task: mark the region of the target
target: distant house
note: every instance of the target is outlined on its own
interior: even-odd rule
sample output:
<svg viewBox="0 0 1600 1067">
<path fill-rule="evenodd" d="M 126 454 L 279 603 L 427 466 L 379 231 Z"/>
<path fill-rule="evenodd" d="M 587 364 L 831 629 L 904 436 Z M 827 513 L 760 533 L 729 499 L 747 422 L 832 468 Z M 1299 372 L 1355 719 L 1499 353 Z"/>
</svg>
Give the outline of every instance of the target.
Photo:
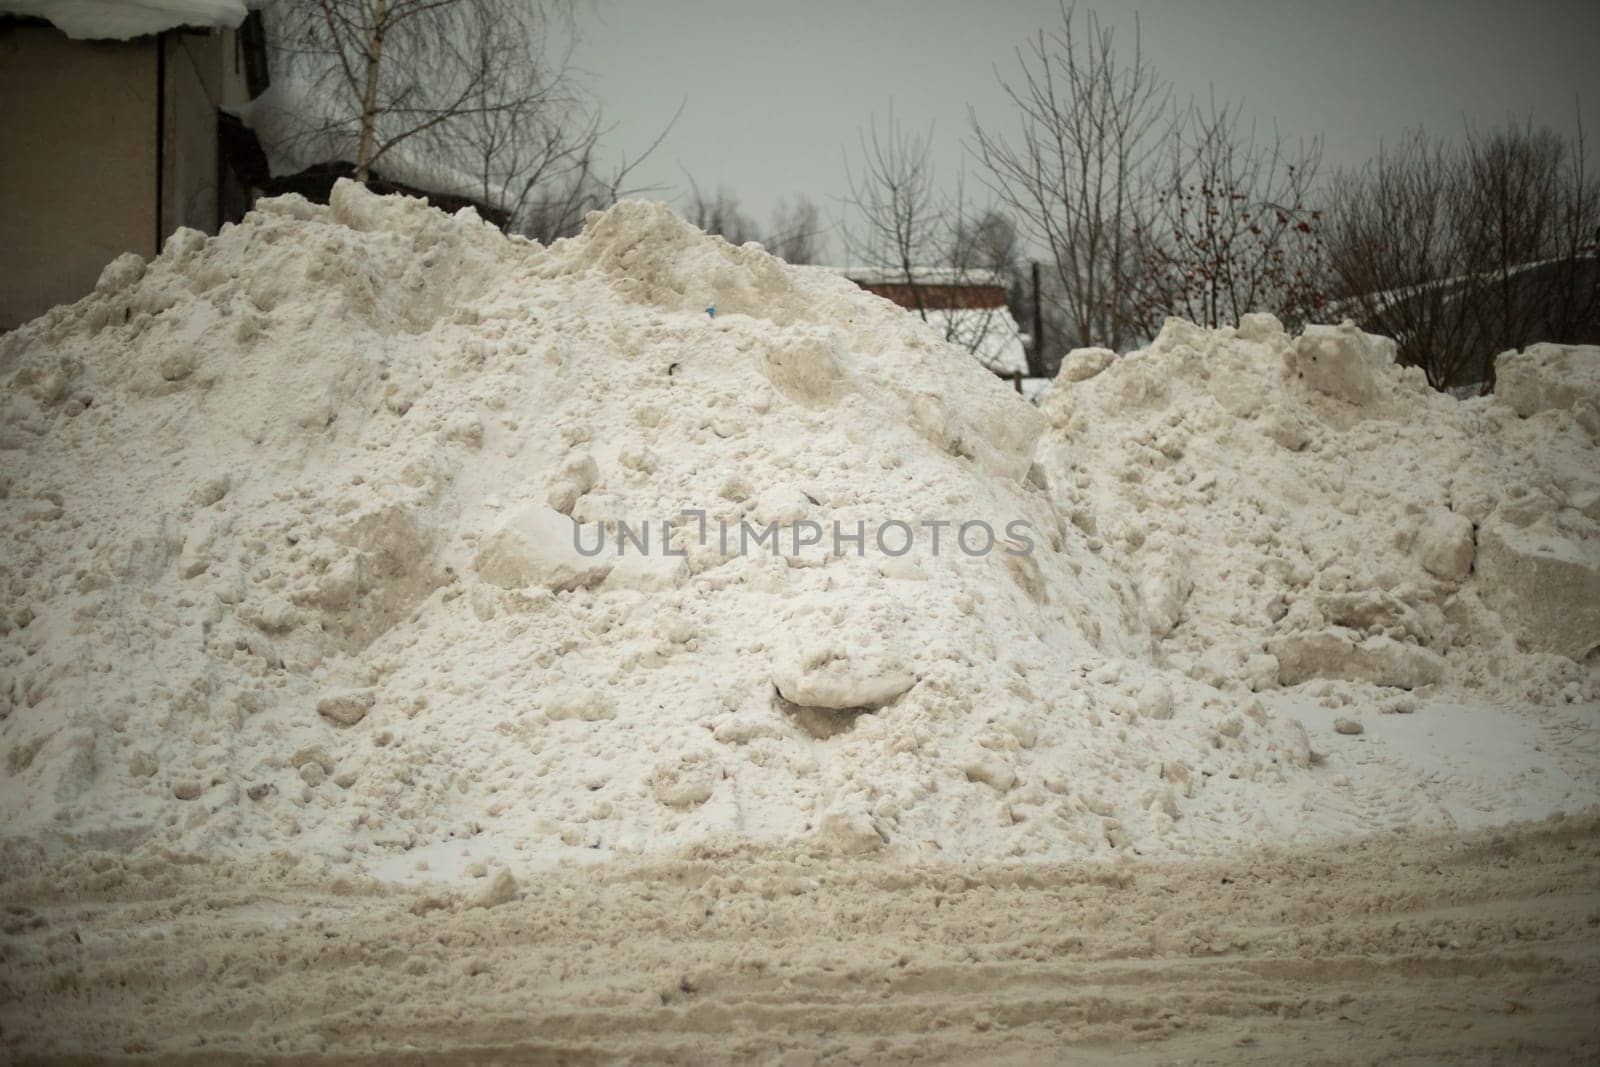
<svg viewBox="0 0 1600 1067">
<path fill-rule="evenodd" d="M 1008 306 L 1006 289 L 994 271 L 928 267 L 906 270 L 848 266 L 831 268 L 870 292 L 889 300 L 921 317 L 947 341 L 970 352 L 986 367 L 1003 377 L 1017 381 L 1028 374 L 1027 348 L 1032 339 L 1021 331 Z"/>
<path fill-rule="evenodd" d="M 1505 281 L 1519 291 L 1547 293 L 1555 286 L 1573 288 L 1572 296 L 1587 306 L 1600 304 L 1595 297 L 1600 291 L 1600 242 L 1578 250 L 1572 260 L 1554 259 L 1513 265 L 1505 270 Z M 1330 303 L 1326 310 L 1329 315 L 1369 313 L 1379 315 L 1418 302 L 1431 300 L 1451 303 L 1471 294 L 1486 284 L 1493 286 L 1500 284 L 1502 278 L 1497 271 L 1485 274 L 1434 280 L 1402 288 L 1344 298 Z M 1600 320 L 1588 325 L 1591 337 L 1572 343 L 1596 344 L 1593 335 L 1600 327 Z M 1561 276 L 1570 266 L 1577 267 L 1573 277 Z"/>
<path fill-rule="evenodd" d="M 0 0 L 0 255 L 0 330 L 10 329 L 91 291 L 104 265 L 126 251 L 152 258 L 180 226 L 211 233 L 243 218 L 258 196 L 294 192 L 324 203 L 336 179 L 353 175 L 352 155 L 336 142 L 290 141 L 274 104 L 295 103 L 288 86 L 272 91 L 262 13 L 234 0 Z M 505 214 L 471 197 L 469 182 L 397 153 L 367 183 L 379 191 L 425 196 L 447 212 L 469 205 L 498 225 Z"/>
<path fill-rule="evenodd" d="M 218 105 L 243 102 L 265 87 L 265 55 L 258 16 L 248 18 L 244 0 L 77 0 L 72 4 L 45 0 L 0 0 L 0 203 L 0 276 L 0 329 L 8 329 L 90 291 L 106 263 L 125 251 L 152 257 L 174 230 L 186 226 L 212 233 L 241 207 L 244 191 L 228 177 L 219 148 Z"/>
</svg>

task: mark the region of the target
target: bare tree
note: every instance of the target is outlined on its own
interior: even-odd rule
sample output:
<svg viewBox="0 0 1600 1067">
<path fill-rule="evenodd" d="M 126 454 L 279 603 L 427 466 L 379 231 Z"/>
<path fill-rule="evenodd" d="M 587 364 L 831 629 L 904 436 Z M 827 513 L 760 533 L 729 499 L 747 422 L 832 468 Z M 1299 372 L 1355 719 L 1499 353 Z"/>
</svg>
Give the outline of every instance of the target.
<svg viewBox="0 0 1600 1067">
<path fill-rule="evenodd" d="M 921 134 L 908 132 L 897 122 L 891 101 L 886 126 L 880 130 L 875 116 L 859 135 L 860 161 L 854 167 L 846 157 L 845 167 L 849 194 L 846 207 L 853 215 L 842 228 L 848 257 L 856 264 L 890 274 L 909 292 L 911 309 L 927 320 L 924 271 L 939 261 L 948 244 L 949 224 L 936 187 L 931 159 L 932 131 Z"/>
<path fill-rule="evenodd" d="M 740 209 L 738 196 L 720 185 L 714 194 L 707 194 L 690 175 L 690 198 L 685 214 L 687 220 L 706 233 L 722 236 L 732 244 L 741 245 L 749 241 L 759 240 L 758 229 L 754 221 Z"/>
<path fill-rule="evenodd" d="M 670 123 L 658 138 L 637 157 L 620 159 L 610 169 L 602 170 L 596 160 L 598 142 L 587 144 L 569 160 L 555 180 L 519 189 L 516 210 L 507 229 L 545 243 L 579 233 L 588 213 L 607 208 L 626 196 L 650 191 L 650 187 L 629 186 L 629 179 L 638 166 L 651 155 L 670 127 Z"/>
<path fill-rule="evenodd" d="M 932 163 L 932 133 L 910 133 L 896 121 L 892 108 L 882 129 L 874 118 L 860 136 L 860 160 L 854 165 L 845 159 L 849 194 L 845 204 L 847 216 L 842 227 L 847 252 L 854 266 L 941 333 L 945 341 L 965 349 L 996 370 L 995 361 L 1014 342 L 1015 322 L 1007 322 L 1005 297 L 977 308 L 964 301 L 975 290 L 998 288 L 1004 295 L 1005 269 L 1016 251 L 1015 229 L 995 211 L 980 211 L 970 218 L 962 181 L 957 181 L 953 198 L 941 195 Z"/>
<path fill-rule="evenodd" d="M 648 146 L 634 156 L 619 156 L 606 168 L 598 160 L 603 131 L 597 119 L 582 127 L 536 115 L 523 140 L 510 142 L 521 147 L 508 158 L 498 159 L 500 171 L 514 179 L 502 200 L 510 212 L 507 228 L 545 243 L 577 233 L 589 212 L 608 207 L 624 197 L 651 191 L 652 187 L 629 185 L 634 172 L 660 147 L 686 106 L 682 103 Z"/>
<path fill-rule="evenodd" d="M 738 195 L 722 185 L 709 195 L 692 176 L 686 176 L 690 189 L 683 217 L 706 233 L 719 235 L 735 245 L 757 240 L 770 253 L 792 264 L 808 264 L 817 262 L 819 244 L 823 233 L 820 212 L 813 200 L 801 194 L 792 204 L 782 197 L 775 208 L 771 226 L 765 231 L 760 230 L 755 220 L 741 209 Z"/>
<path fill-rule="evenodd" d="M 645 152 L 602 169 L 599 144 L 608 131 L 569 67 L 573 33 L 571 0 L 279 0 L 270 26 L 285 80 L 308 85 L 292 123 L 295 138 L 318 160 L 351 162 L 358 181 L 380 172 L 389 179 L 475 199 L 500 213 L 503 227 L 546 241 L 575 232 L 589 210 L 605 207 L 624 193 L 627 179 L 670 131 L 676 114 Z"/>
<path fill-rule="evenodd" d="M 1566 139 L 1547 130 L 1513 126 L 1483 136 L 1471 133 L 1457 146 L 1415 132 L 1360 171 L 1343 173 L 1335 184 L 1327 249 L 1337 311 L 1400 341 L 1400 359 L 1423 368 L 1434 387 L 1492 386 L 1494 355 L 1536 341 L 1574 342 L 1600 339 L 1600 297 L 1595 238 L 1600 222 L 1600 188 L 1588 169 L 1582 134 Z"/>
<path fill-rule="evenodd" d="M 1381 147 L 1378 157 L 1359 172 L 1341 174 L 1334 185 L 1330 234 L 1330 265 L 1336 296 L 1335 311 L 1356 318 L 1365 328 L 1403 340 L 1402 357 L 1424 368 L 1436 387 L 1458 379 L 1465 365 L 1473 360 L 1464 317 L 1450 313 L 1451 284 L 1462 272 L 1464 260 L 1450 202 L 1458 195 L 1460 176 L 1447 146 L 1416 133 L 1392 147 Z"/>
<path fill-rule="evenodd" d="M 321 114 L 306 117 L 308 134 L 347 136 L 352 144 L 356 179 L 366 181 L 373 168 L 403 143 L 468 116 L 509 115 L 533 105 L 551 89 L 532 53 L 546 5 L 515 0 L 280 0 L 272 26 L 286 73 L 310 79 Z"/>
<path fill-rule="evenodd" d="M 1469 269 L 1475 280 L 1472 308 L 1478 333 L 1496 352 L 1537 340 L 1560 341 L 1591 340 L 1600 322 L 1600 293 L 1596 289 L 1596 244 L 1600 239 L 1600 185 L 1588 171 L 1582 124 L 1571 139 L 1525 124 L 1480 136 L 1469 131 L 1463 155 L 1467 178 L 1462 226 Z"/>
<path fill-rule="evenodd" d="M 1143 56 L 1137 31 L 1130 57 L 1125 63 L 1116 50 L 1113 31 L 1090 14 L 1079 24 L 1074 9 L 1062 5 L 1058 30 L 1039 32 L 1025 51 L 1018 49 L 1019 79 L 1000 83 L 1019 113 L 1019 128 L 1014 138 L 987 129 L 972 115 L 972 147 L 994 192 L 1025 227 L 1029 237 L 1048 250 L 1074 344 L 1119 347 L 1138 336 L 1143 321 L 1132 297 L 1136 269 L 1135 226 L 1144 209 L 1146 165 L 1160 146 L 1160 123 L 1170 92 Z"/>
<path fill-rule="evenodd" d="M 979 355 L 1011 343 L 1011 335 L 1031 310 L 1032 295 L 1024 284 L 1022 272 L 1023 251 L 1017 227 L 1007 214 L 991 206 L 968 209 L 963 182 L 957 181 L 955 199 L 950 207 L 948 243 L 943 260 L 955 281 L 980 290 L 998 289 L 999 297 L 986 297 L 983 307 L 967 307 L 944 322 L 946 340 Z M 1029 343 L 1024 350 L 1027 375 L 1043 378 L 1047 373 L 1039 344 Z M 1001 314 L 1002 310 L 1014 313 L 1010 317 Z"/>
<path fill-rule="evenodd" d="M 546 41 L 546 19 L 530 16 L 506 26 L 500 19 L 507 12 L 503 4 L 473 4 L 460 12 L 461 20 L 470 25 L 458 50 L 471 68 L 496 74 L 479 79 L 465 109 L 422 134 L 422 146 L 430 157 L 457 164 L 472 181 L 477 198 L 506 212 L 506 229 L 525 229 L 532 206 L 581 187 L 594 170 L 597 149 L 603 132 L 600 116 L 589 105 L 570 73 L 571 41 L 557 51 Z M 518 8 L 526 16 L 534 9 Z"/>
<path fill-rule="evenodd" d="M 1193 105 L 1173 118 L 1158 167 L 1150 218 L 1137 224 L 1138 273 L 1134 290 L 1146 331 L 1154 332 L 1166 315 L 1177 314 L 1211 328 L 1237 322 L 1242 314 L 1254 311 L 1271 311 L 1293 326 L 1316 312 L 1323 304 L 1320 231 L 1323 212 L 1308 205 L 1320 155 L 1319 142 L 1290 146 L 1280 134 L 1258 142 L 1254 128 L 1243 128 L 1240 108 L 1220 107 L 1213 101 L 1205 111 Z"/>
<path fill-rule="evenodd" d="M 802 194 L 792 204 L 785 198 L 780 199 L 773 216 L 773 220 L 763 243 L 771 253 L 792 264 L 814 264 L 820 260 L 820 247 L 824 232 L 820 210 L 814 201 Z"/>
<path fill-rule="evenodd" d="M 1032 313 L 1028 255 L 1017 226 L 1011 216 L 996 207 L 987 206 L 970 213 L 958 211 L 951 255 L 952 262 L 964 270 L 991 275 L 1006 291 L 1007 303 L 1019 323 L 1032 320 Z M 1029 370 L 1035 376 L 1044 376 L 1047 372 L 1043 367 Z"/>
<path fill-rule="evenodd" d="M 970 216 L 958 212 L 953 237 L 952 257 L 958 265 L 995 272 L 1009 286 L 1020 283 L 1019 269 L 1024 256 L 1016 225 L 1009 215 L 991 207 L 981 210 Z"/>
</svg>

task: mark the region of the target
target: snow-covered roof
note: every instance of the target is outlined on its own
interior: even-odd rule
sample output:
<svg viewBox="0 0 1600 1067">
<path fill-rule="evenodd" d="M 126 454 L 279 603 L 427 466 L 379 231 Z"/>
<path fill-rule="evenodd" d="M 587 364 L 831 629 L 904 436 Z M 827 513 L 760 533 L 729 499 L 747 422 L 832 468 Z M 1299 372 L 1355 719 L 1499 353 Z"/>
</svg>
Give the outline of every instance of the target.
<svg viewBox="0 0 1600 1067">
<path fill-rule="evenodd" d="M 183 26 L 236 28 L 247 15 L 247 0 L 0 0 L 0 13 L 35 16 L 46 19 L 71 38 L 125 40 L 161 32 Z"/>
<path fill-rule="evenodd" d="M 934 332 L 950 343 L 968 350 L 986 367 L 1006 376 L 1027 373 L 1027 335 L 1023 333 L 1006 305 L 979 307 L 906 309 L 908 314 L 923 318 Z M 920 286 L 1003 286 L 999 273 L 992 270 L 948 267 L 912 267 L 910 274 Z M 851 266 L 820 267 L 843 276 L 860 285 L 908 285 L 907 272 L 898 268 Z"/>
<path fill-rule="evenodd" d="M 1008 308 L 930 309 L 923 313 L 930 328 L 950 343 L 969 351 L 986 367 L 1002 375 L 1026 374 L 1028 369 L 1024 337 Z"/>
<path fill-rule="evenodd" d="M 353 124 L 336 125 L 322 117 L 326 106 L 319 103 L 319 94 L 303 79 L 276 77 L 269 88 L 246 105 L 226 109 L 253 130 L 265 154 L 270 174 L 275 177 L 297 174 L 310 166 L 337 161 L 354 162 L 358 153 L 359 133 Z M 374 163 L 372 169 L 389 181 L 422 190 L 459 197 L 502 210 L 506 207 L 496 189 L 486 192 L 482 181 L 428 156 L 421 139 L 399 143 Z"/>
<path fill-rule="evenodd" d="M 1336 315 L 1358 314 L 1369 308 L 1380 314 L 1416 296 L 1433 291 L 1444 291 L 1448 299 L 1450 291 L 1477 282 L 1499 280 L 1499 271 L 1491 270 L 1478 273 L 1431 280 L 1400 288 L 1353 296 L 1329 303 L 1324 310 L 1329 319 Z M 1565 262 L 1564 258 L 1556 257 L 1512 265 L 1505 270 L 1506 277 L 1516 277 L 1550 265 Z M 1600 247 L 1592 246 L 1577 250 L 1575 258 L 1582 260 L 1600 258 Z"/>
</svg>

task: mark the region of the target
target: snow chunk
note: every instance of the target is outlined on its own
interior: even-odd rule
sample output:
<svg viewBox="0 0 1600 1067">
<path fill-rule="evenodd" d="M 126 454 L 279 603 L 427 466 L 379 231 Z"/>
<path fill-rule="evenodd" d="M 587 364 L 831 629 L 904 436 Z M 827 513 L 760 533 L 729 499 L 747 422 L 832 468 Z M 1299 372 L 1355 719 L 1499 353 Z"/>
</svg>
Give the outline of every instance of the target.
<svg viewBox="0 0 1600 1067">
<path fill-rule="evenodd" d="M 1503 513 L 1496 513 L 1481 528 L 1478 566 L 1485 599 L 1512 625 L 1521 641 L 1535 651 L 1550 652 L 1579 661 L 1600 644 L 1600 543 L 1593 539 L 1582 541 L 1566 536 L 1544 521 L 1524 527 L 1507 521 Z"/>
<path fill-rule="evenodd" d="M 470 907 L 488 909 L 510 902 L 516 899 L 520 891 L 519 883 L 508 869 L 501 868 L 481 891 L 471 901 Z"/>
<path fill-rule="evenodd" d="M 577 524 L 544 505 L 530 505 L 517 510 L 505 519 L 501 528 L 486 538 L 477 555 L 475 565 L 481 579 L 500 588 L 515 589 L 531 585 L 544 587 L 556 592 L 591 586 L 605 579 L 611 567 L 610 560 L 585 557 L 576 548 Z M 598 538 L 598 532 L 591 532 L 591 538 Z"/>
<path fill-rule="evenodd" d="M 703 752 L 691 751 L 662 762 L 655 767 L 650 778 L 652 793 L 662 805 L 673 808 L 691 808 L 704 803 L 711 798 L 719 781 L 724 777 L 723 768 L 713 755 Z"/>
<path fill-rule="evenodd" d="M 1338 326 L 1308 325 L 1295 343 L 1292 353 L 1292 365 L 1309 386 L 1319 391 L 1357 405 L 1367 404 L 1378 396 L 1377 370 L 1394 362 L 1395 346 L 1391 340 L 1364 333 L 1348 321 Z"/>
<path fill-rule="evenodd" d="M 1415 545 L 1419 559 L 1428 572 L 1443 579 L 1459 581 L 1465 578 L 1471 571 L 1475 550 L 1472 521 L 1466 517 L 1444 509 L 1434 509 L 1421 526 Z"/>
<path fill-rule="evenodd" d="M 1359 641 L 1347 630 L 1327 630 L 1318 632 L 1283 635 L 1269 639 L 1268 650 L 1278 659 L 1280 683 L 1292 685 L 1320 678 L 1366 682 L 1376 685 L 1413 689 L 1439 681 L 1444 671 L 1444 659 L 1427 649 L 1383 636 L 1373 636 Z"/>
<path fill-rule="evenodd" d="M 1600 407 L 1600 346 L 1571 346 L 1542 343 L 1531 345 L 1522 352 L 1506 352 L 1496 358 L 1495 395 L 1525 418 L 1544 410 L 1566 410 L 1582 399 Z"/>
<path fill-rule="evenodd" d="M 848 645 L 832 633 L 805 637 L 792 636 L 775 651 L 772 680 L 782 698 L 799 706 L 841 710 L 882 708 L 915 686 L 916 676 L 907 668 L 899 652 L 879 637 Z"/>
<path fill-rule="evenodd" d="M 352 689 L 329 693 L 318 700 L 317 711 L 320 716 L 338 725 L 351 726 L 360 722 L 375 704 L 376 695 L 371 689 Z"/>
<path fill-rule="evenodd" d="M 1069 382 L 1075 382 L 1087 380 L 1100 373 L 1116 359 L 1115 354 L 1111 349 L 1096 347 L 1072 349 L 1063 359 L 1059 371 L 1059 378 Z"/>
</svg>

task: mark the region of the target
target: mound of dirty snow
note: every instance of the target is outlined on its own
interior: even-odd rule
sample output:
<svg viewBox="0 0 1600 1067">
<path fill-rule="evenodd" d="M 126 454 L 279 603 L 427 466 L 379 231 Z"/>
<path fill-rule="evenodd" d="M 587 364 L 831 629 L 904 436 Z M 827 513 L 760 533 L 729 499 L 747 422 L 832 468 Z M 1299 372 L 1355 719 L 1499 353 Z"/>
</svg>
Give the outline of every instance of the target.
<svg viewBox="0 0 1600 1067">
<path fill-rule="evenodd" d="M 1100 349 L 1070 355 L 1042 408 L 1054 425 L 1039 458 L 1062 505 L 1098 554 L 1134 579 L 1160 662 L 1223 690 L 1262 692 L 1314 682 L 1339 682 L 1424 693 L 1454 686 L 1535 704 L 1596 699 L 1594 672 L 1582 665 L 1600 643 L 1600 438 L 1592 387 L 1600 350 L 1541 345 L 1499 360 L 1500 396 L 1461 402 L 1428 389 L 1420 371 L 1396 366 L 1394 342 L 1346 326 L 1313 326 L 1291 338 L 1271 316 L 1254 315 L 1235 328 L 1209 331 L 1171 319 L 1151 346 L 1119 360 Z"/>
<path fill-rule="evenodd" d="M 327 207 L 278 197 L 213 238 L 181 230 L 151 263 L 124 255 L 106 268 L 95 293 L 0 340 L 4 479 L 0 484 L 0 809 L 8 834 L 53 842 L 247 856 L 271 853 L 405 876 L 701 845 L 766 842 L 909 857 L 1058 857 L 1112 849 L 1195 850 L 1256 837 L 1312 760 L 1300 724 L 1152 661 L 1151 614 L 1169 646 L 1190 602 L 1176 596 L 1167 621 L 1151 588 L 1204 581 L 1202 565 L 1132 583 L 1103 552 L 1108 537 L 1132 551 L 1133 516 L 1069 522 L 1032 457 L 1046 419 L 916 320 L 838 277 L 699 234 L 661 206 L 629 201 L 590 218 L 582 236 L 543 248 L 480 222 L 341 182 Z M 1425 672 L 1449 652 L 1442 602 L 1402 644 Z M 1132 442 L 1152 491 L 1177 459 Z M 569 538 L 574 520 L 614 536 L 593 556 Z M 1404 598 L 1362 610 L 1410 620 Z M 737 543 L 775 523 L 784 543 Z M 647 554 L 616 525 L 654 537 Z M 1431 597 L 1459 577 L 1427 578 Z"/>
</svg>

